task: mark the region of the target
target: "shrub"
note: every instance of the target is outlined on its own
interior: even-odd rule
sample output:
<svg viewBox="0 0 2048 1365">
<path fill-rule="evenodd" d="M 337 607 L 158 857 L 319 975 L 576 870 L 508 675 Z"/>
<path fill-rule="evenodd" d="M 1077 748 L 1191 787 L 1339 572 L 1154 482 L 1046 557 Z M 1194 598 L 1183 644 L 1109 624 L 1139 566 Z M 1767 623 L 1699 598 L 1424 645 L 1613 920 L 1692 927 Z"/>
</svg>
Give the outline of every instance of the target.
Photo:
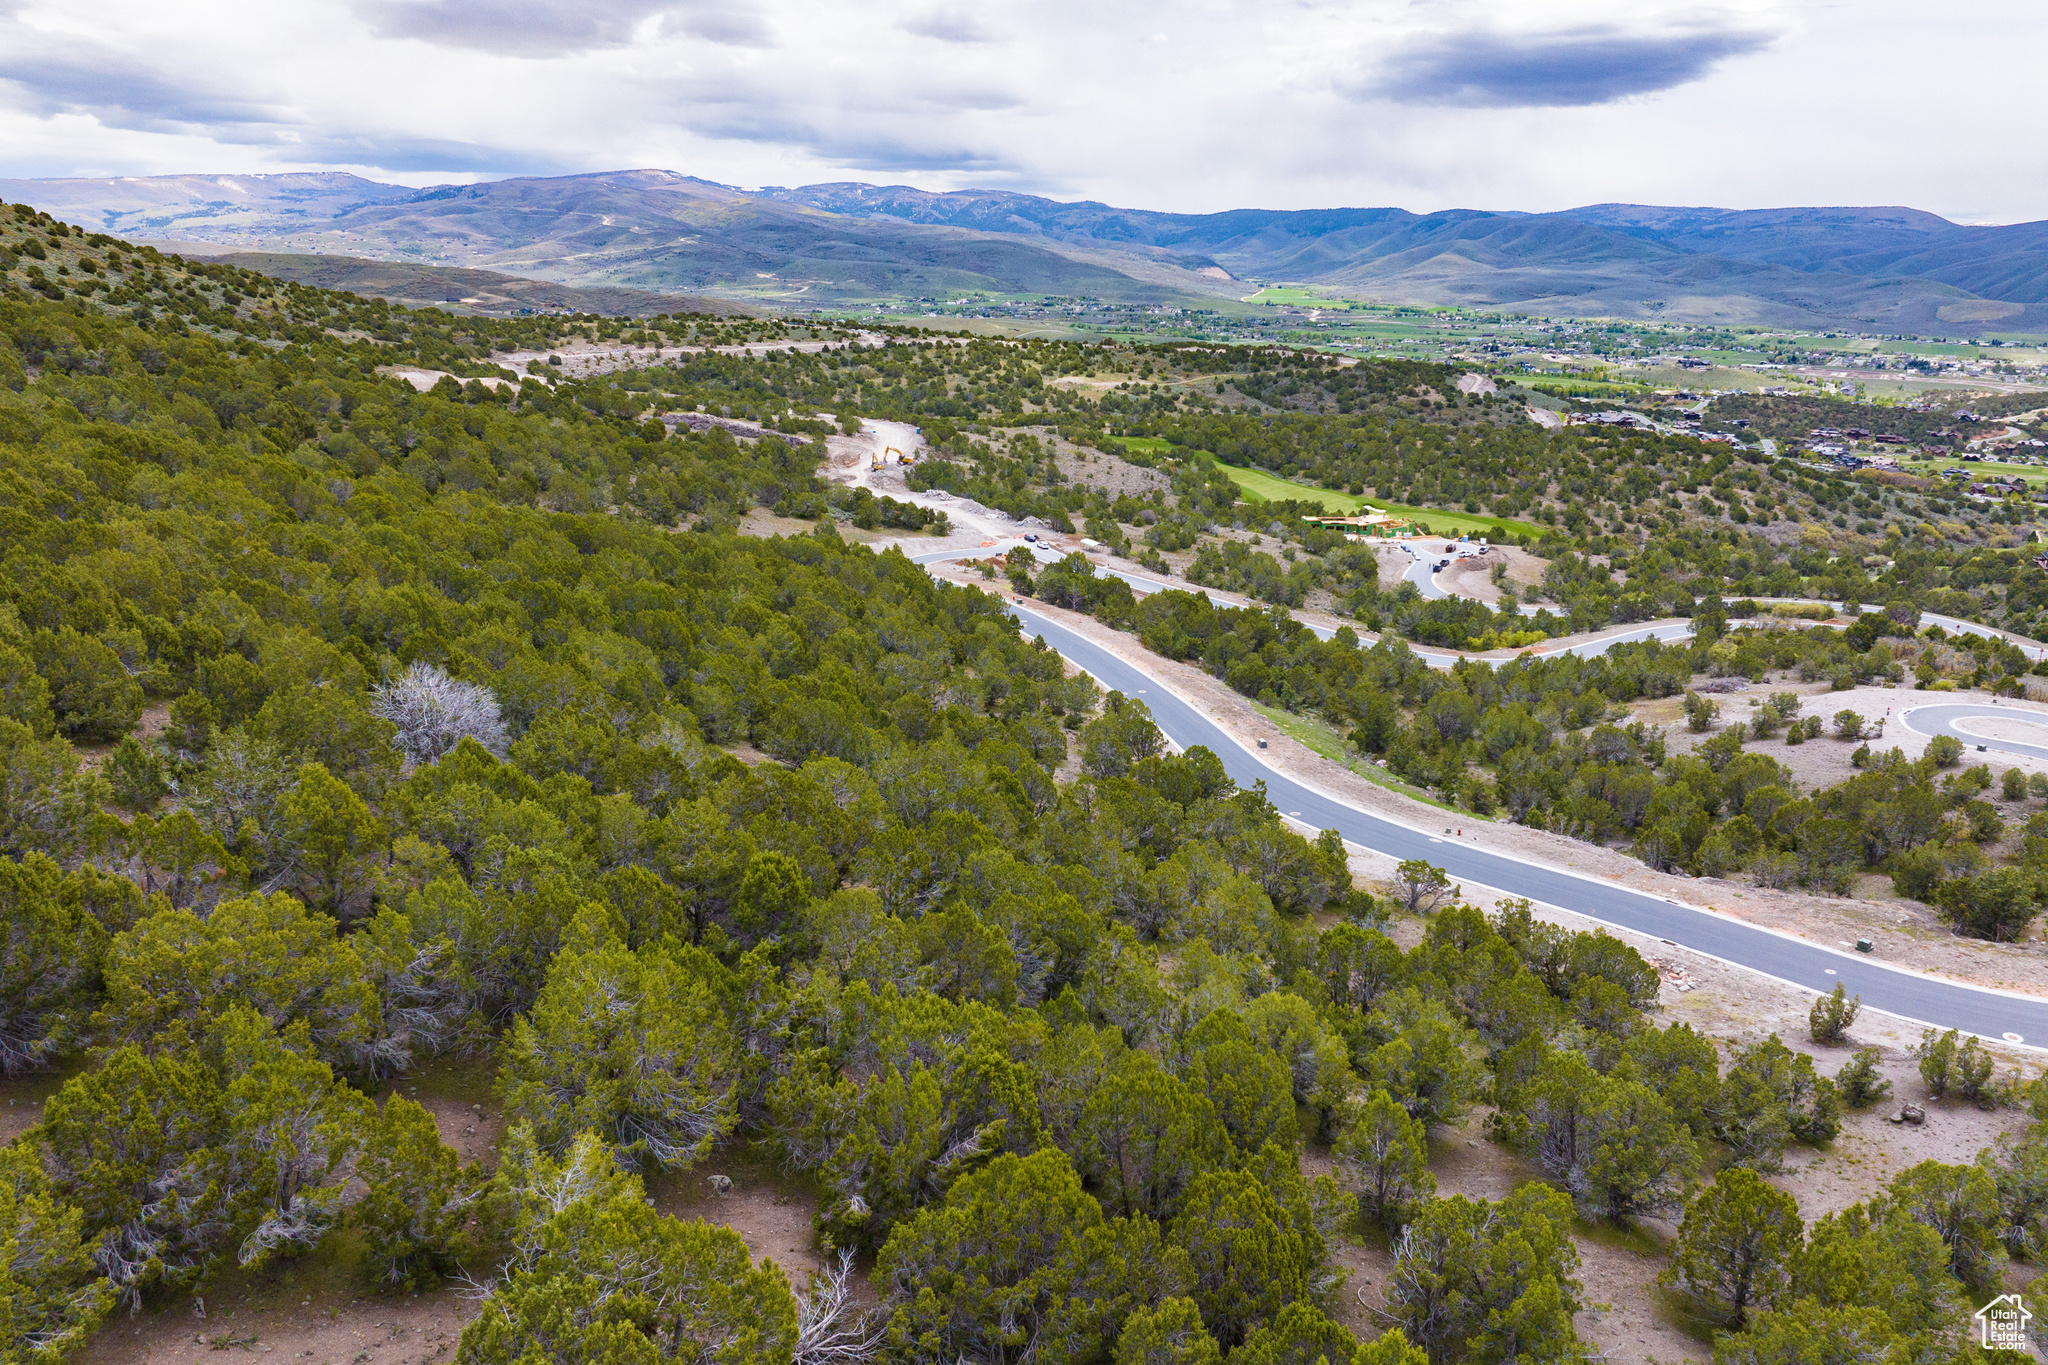
<svg viewBox="0 0 2048 1365">
<path fill-rule="evenodd" d="M 1993 1095 L 1991 1080 L 1994 1069 L 1994 1060 L 1975 1036 L 1962 1040 L 1958 1030 L 1952 1029 L 1943 1034 L 1928 1028 L 1913 1051 L 1921 1076 L 1933 1098 L 1943 1098 L 1952 1092 L 1988 1108 Z"/>
<path fill-rule="evenodd" d="M 169 790 L 161 760 L 132 736 L 124 736 L 115 747 L 106 764 L 106 774 L 115 800 L 124 807 L 139 812 L 150 810 Z"/>
<path fill-rule="evenodd" d="M 141 717 L 144 701 L 141 685 L 125 669 L 119 655 L 105 644 L 66 625 L 56 631 L 38 630 L 32 643 L 36 667 L 51 688 L 53 706 L 60 728 L 68 735 L 89 741 L 110 742 L 128 733 Z"/>
<path fill-rule="evenodd" d="M 1837 1075 L 1836 1084 L 1844 1102 L 1854 1109 L 1866 1108 L 1888 1097 L 1891 1092 L 1891 1083 L 1879 1074 L 1880 1050 L 1874 1046 L 1858 1049 Z"/>
<path fill-rule="evenodd" d="M 1824 1044 L 1841 1043 L 1860 1010 L 1860 997 L 1848 999 L 1843 985 L 1838 983 L 1830 994 L 1817 1000 L 1810 1011 L 1809 1022 L 1812 1041 Z"/>
<path fill-rule="evenodd" d="M 1951 878 L 1940 883 L 1935 892 L 1935 903 L 1944 922 L 1961 933 L 1998 942 L 2016 941 L 2036 917 L 2041 887 L 2036 873 L 2024 868 L 1997 868 L 1976 876 Z"/>
</svg>

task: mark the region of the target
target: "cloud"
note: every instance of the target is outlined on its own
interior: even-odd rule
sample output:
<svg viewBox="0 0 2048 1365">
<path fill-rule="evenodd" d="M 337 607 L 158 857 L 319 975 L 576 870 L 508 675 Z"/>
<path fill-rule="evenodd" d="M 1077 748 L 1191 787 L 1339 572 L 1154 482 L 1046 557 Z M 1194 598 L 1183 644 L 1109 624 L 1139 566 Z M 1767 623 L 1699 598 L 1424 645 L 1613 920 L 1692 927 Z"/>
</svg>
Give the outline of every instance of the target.
<svg viewBox="0 0 2048 1365">
<path fill-rule="evenodd" d="M 723 45 L 768 46 L 770 33 L 760 15 L 744 4 L 677 4 L 672 0 L 356 0 L 355 11 L 380 37 L 412 39 L 444 47 L 531 58 L 569 57 L 600 49 L 633 45 L 643 24 L 657 17 L 695 36 Z"/>
<path fill-rule="evenodd" d="M 1742 29 L 1693 29 L 1657 34 L 1631 33 L 1607 24 L 1534 34 L 1508 34 L 1492 31 L 1425 35 L 1395 50 L 1381 64 L 1378 76 L 1357 93 L 1407 104 L 1485 108 L 1591 106 L 1671 88 L 1699 79 L 1721 60 L 1762 50 L 1774 40 L 1770 34 Z"/>
<path fill-rule="evenodd" d="M 948 43 L 971 45 L 987 44 L 997 41 L 998 35 L 981 23 L 978 17 L 965 10 L 935 10 L 903 20 L 896 26 L 903 32 Z"/>
<path fill-rule="evenodd" d="M 324 166 L 376 168 L 379 172 L 502 177 L 574 173 L 582 167 L 533 150 L 530 146 L 493 146 L 450 139 L 412 138 L 367 132 L 324 136 L 312 140 L 272 136 L 260 141 L 293 160 Z"/>
<path fill-rule="evenodd" d="M 766 20 L 758 12 L 739 6 L 705 6 L 678 13 L 672 11 L 669 16 L 685 32 L 723 45 L 754 48 L 774 47 L 774 36 Z"/>
<path fill-rule="evenodd" d="M 804 151 L 822 164 L 845 167 L 866 173 L 965 172 L 974 174 L 1011 173 L 1019 166 L 1006 154 L 949 141 L 926 141 L 914 135 L 900 135 L 883 126 L 854 127 L 832 118 L 810 120 L 785 109 L 734 102 L 714 112 L 704 110 L 686 120 L 690 132 L 706 138 Z"/>
<path fill-rule="evenodd" d="M 26 41 L 0 48 L 0 81 L 11 87 L 13 107 L 43 118 L 60 113 L 89 115 L 108 128 L 164 133 L 274 125 L 292 119 L 288 110 L 281 106 L 155 71 L 141 61 L 78 44 L 55 45 Z"/>
<path fill-rule="evenodd" d="M 206 139 L 219 146 L 265 149 L 296 164 L 385 168 L 395 172 L 430 171 L 455 174 L 506 175 L 573 168 L 529 147 L 420 136 L 360 125 L 356 120 L 320 119 L 287 101 L 252 93 L 226 71 L 210 76 L 172 63 L 152 62 L 147 55 L 51 38 L 15 27 L 0 48 L 0 105 L 43 120 L 60 114 L 85 117 L 108 130 Z"/>
</svg>

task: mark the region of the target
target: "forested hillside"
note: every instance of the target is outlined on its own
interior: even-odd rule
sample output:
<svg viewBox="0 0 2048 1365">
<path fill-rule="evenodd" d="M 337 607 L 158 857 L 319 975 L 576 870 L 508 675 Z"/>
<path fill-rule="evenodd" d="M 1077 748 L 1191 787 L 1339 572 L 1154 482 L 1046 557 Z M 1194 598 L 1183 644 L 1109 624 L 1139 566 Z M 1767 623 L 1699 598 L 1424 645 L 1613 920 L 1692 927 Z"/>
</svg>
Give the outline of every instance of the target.
<svg viewBox="0 0 2048 1365">
<path fill-rule="evenodd" d="M 0 304 L 0 898 L 0 1071 L 56 1073 L 38 1122 L 0 1154 L 0 1357 L 53 1363 L 119 1313 L 187 1314 L 222 1275 L 336 1266 L 370 1296 L 469 1288 L 480 1300 L 455 1354 L 461 1362 L 1220 1362 L 1582 1361 L 1579 1236 L 1594 1225 L 1677 1219 L 1669 1292 L 1739 1360 L 1947 1359 L 1965 1348 L 1966 1314 L 2048 1230 L 2038 1130 L 1970 1167 L 1926 1163 L 1809 1229 L 1764 1173 L 1878 1096 L 1868 1056 L 1829 1079 L 1775 1038 L 1733 1051 L 1655 1018 L 1658 974 L 1618 939 L 1455 903 L 1432 868 L 1404 865 L 1398 901 L 1355 889 L 1335 834 L 1306 839 L 1203 749 L 1171 755 L 1140 701 L 1105 695 L 1020 634 L 993 598 L 843 540 L 802 445 L 667 432 L 638 380 L 408 385 L 376 373 L 400 361 L 483 376 L 497 347 L 623 329 L 607 319 L 457 320 L 184 264 L 18 213 L 4 226 L 14 285 Z M 723 1224 L 659 1214 L 644 1186 L 745 1144 L 773 1152 L 812 1196 L 827 1273 L 799 1284 Z M 485 1074 L 512 1127 L 489 1167 L 466 1165 L 392 1083 L 440 1057 Z M 1497 1201 L 1436 1197 L 1427 1139 L 1478 1107 L 1545 1175 Z M 1331 1319 L 1347 1290 L 1333 1248 L 1358 1236 L 1391 1244 L 1384 1330 L 1365 1344 Z M 2043 1105 L 1955 1035 L 1927 1040 L 1922 1073 L 1936 1092 Z M 1457 718 L 1399 669 L 1374 676 L 1390 744 Z M 776 540 L 732 535 L 741 513 L 776 505 L 818 518 L 815 532 Z M 1030 387 L 1022 351 L 989 356 L 974 385 Z M 633 324 L 705 340 L 757 325 L 671 317 Z M 838 387 L 866 395 L 895 349 L 855 354 Z M 1169 600 L 1146 628 L 1219 640 Z M 1671 673 L 1654 655 L 1605 664 L 1599 682 Z M 1455 684 L 1498 703 L 1538 668 Z M 1420 912 L 1428 928 L 1406 952 L 1383 929 Z"/>
</svg>

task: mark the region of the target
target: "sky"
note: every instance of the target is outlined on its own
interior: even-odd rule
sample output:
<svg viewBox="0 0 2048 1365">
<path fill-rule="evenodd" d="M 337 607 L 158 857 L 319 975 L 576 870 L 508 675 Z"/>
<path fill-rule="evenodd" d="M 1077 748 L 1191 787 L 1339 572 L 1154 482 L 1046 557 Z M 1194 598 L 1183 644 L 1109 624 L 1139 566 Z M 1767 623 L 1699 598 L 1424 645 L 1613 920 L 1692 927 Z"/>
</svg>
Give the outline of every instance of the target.
<svg viewBox="0 0 2048 1365">
<path fill-rule="evenodd" d="M 2048 219 L 2048 105 L 2034 96 L 2048 39 L 2048 8 L 2033 0 L 1706 0 L 1148 0 L 288 0 L 0 0 L 0 178 L 340 170 L 410 185 L 654 166 L 744 187 L 856 180 L 944 189 L 987 187 L 1171 211 L 1342 206 L 1551 210 L 1610 201 L 1735 207 L 1902 203 L 1970 223 Z"/>
</svg>

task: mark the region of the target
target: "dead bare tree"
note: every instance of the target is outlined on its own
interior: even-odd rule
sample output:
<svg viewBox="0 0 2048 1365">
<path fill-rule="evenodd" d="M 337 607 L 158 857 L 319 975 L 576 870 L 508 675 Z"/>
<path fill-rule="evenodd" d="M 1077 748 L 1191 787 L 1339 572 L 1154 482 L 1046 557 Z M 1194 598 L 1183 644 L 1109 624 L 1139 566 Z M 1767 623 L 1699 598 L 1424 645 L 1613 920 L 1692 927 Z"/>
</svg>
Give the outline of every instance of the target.
<svg viewBox="0 0 2048 1365">
<path fill-rule="evenodd" d="M 854 1260 L 852 1250 L 841 1250 L 836 1260 L 812 1275 L 807 1293 L 799 1299 L 797 1338 L 792 1365 L 862 1365 L 874 1358 L 885 1336 L 881 1313 L 860 1309 L 852 1305 L 849 1284 Z"/>
<path fill-rule="evenodd" d="M 496 697 L 487 687 L 455 679 L 437 666 L 415 662 L 399 676 L 373 689 L 370 710 L 396 727 L 395 742 L 403 755 L 407 769 L 434 762 L 466 738 L 472 738 L 495 755 L 504 755 L 510 739 Z"/>
</svg>

